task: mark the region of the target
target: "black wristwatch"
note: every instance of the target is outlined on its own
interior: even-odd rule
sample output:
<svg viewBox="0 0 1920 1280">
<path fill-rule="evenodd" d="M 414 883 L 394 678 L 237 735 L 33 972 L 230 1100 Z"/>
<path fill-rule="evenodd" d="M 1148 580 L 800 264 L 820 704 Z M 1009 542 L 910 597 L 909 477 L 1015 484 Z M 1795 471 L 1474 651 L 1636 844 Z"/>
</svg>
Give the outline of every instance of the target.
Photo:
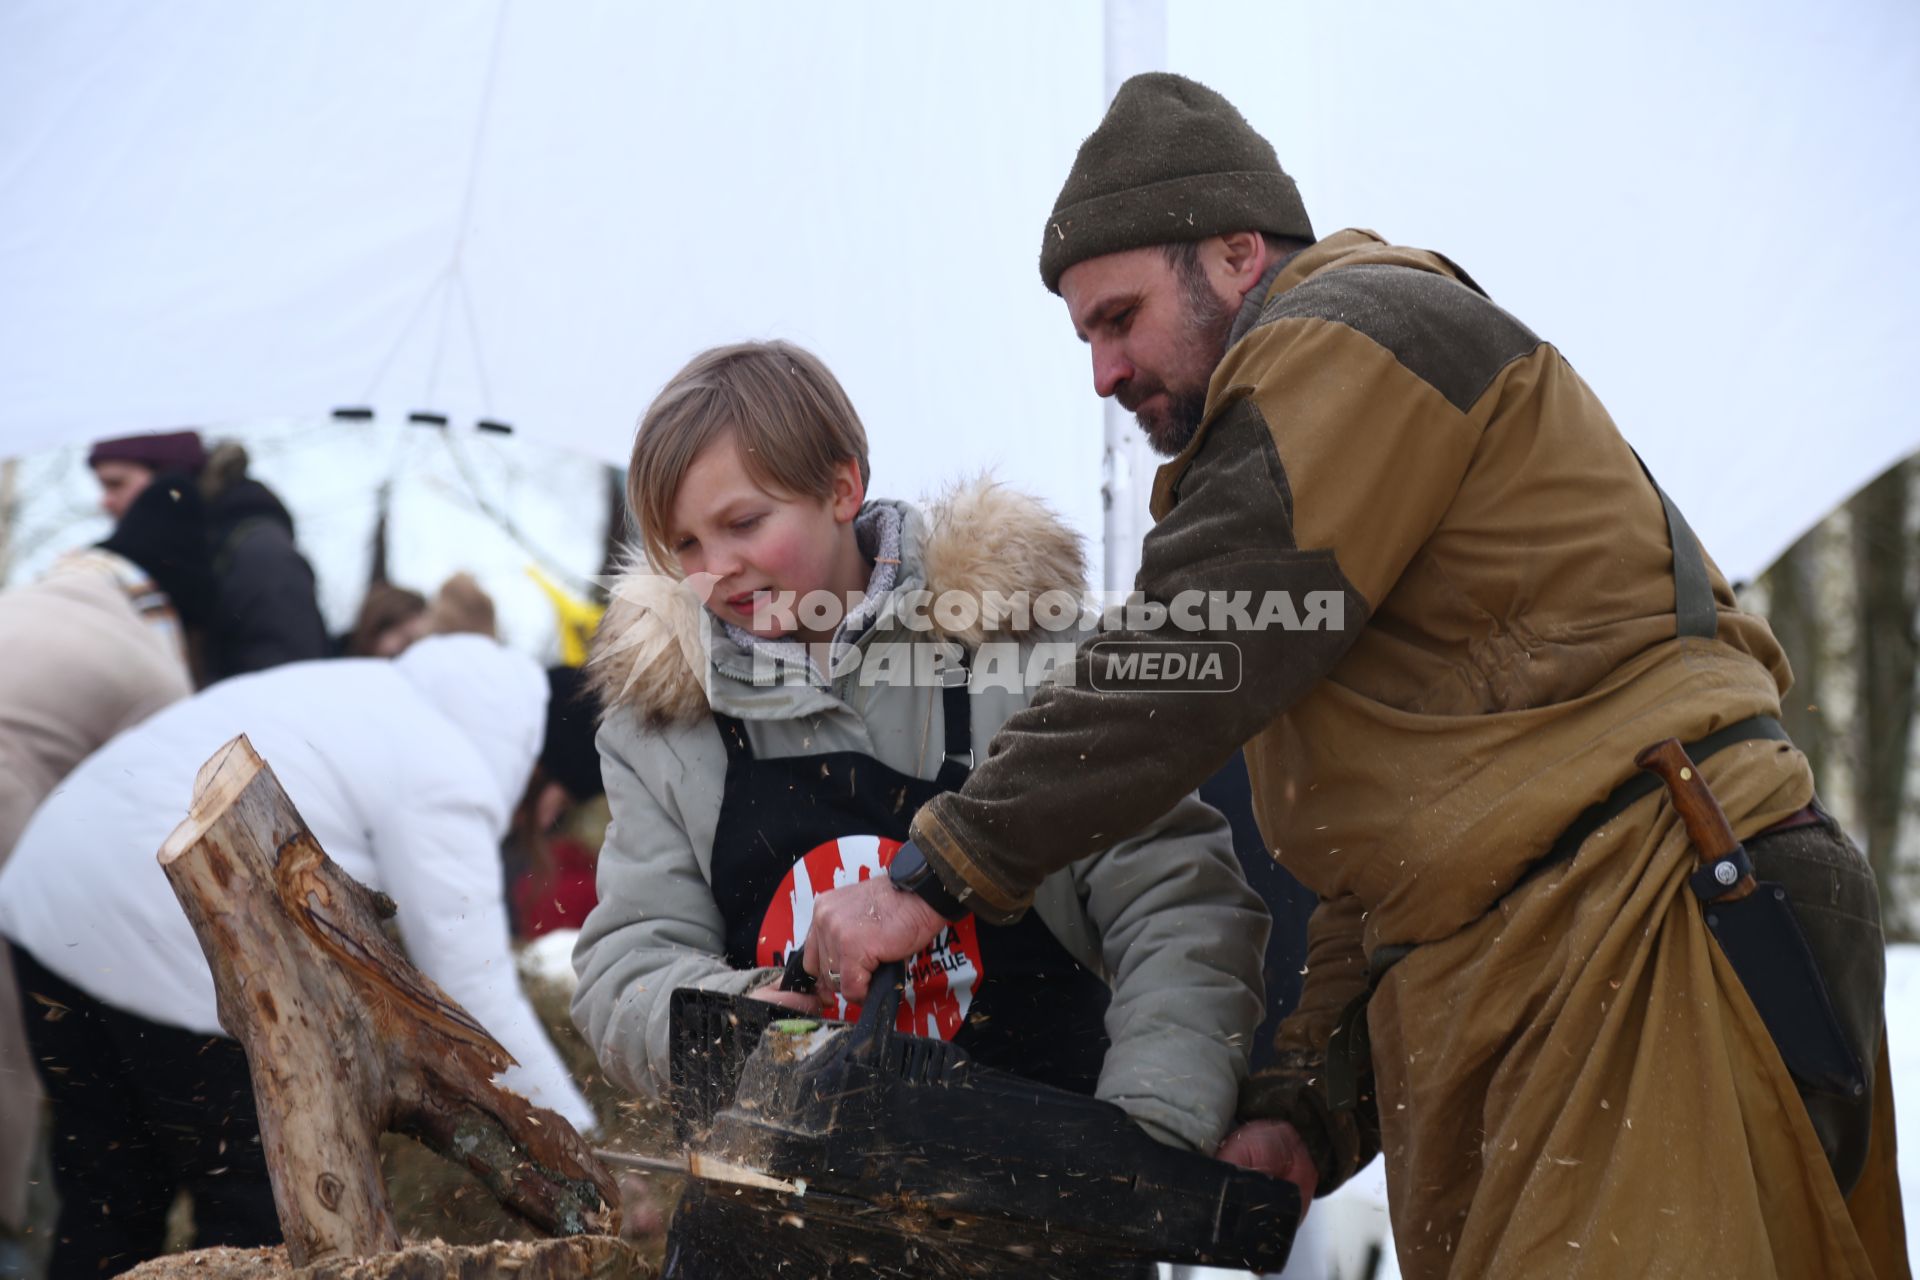
<svg viewBox="0 0 1920 1280">
<path fill-rule="evenodd" d="M 914 893 L 946 920 L 955 921 L 968 914 L 968 909 L 946 887 L 936 871 L 919 848 L 910 840 L 898 849 L 888 867 L 889 880 L 897 890 Z"/>
</svg>

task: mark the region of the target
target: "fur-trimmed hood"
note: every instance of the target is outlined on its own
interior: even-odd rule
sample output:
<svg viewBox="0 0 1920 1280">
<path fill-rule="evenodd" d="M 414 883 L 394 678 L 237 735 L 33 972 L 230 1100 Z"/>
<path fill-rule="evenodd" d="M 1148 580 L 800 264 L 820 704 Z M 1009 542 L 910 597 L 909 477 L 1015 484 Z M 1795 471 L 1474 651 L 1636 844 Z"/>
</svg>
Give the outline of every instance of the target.
<svg viewBox="0 0 1920 1280">
<path fill-rule="evenodd" d="M 887 502 L 901 514 L 901 564 L 892 596 L 926 589 L 936 597 L 951 590 L 982 599 L 990 594 L 1038 596 L 1063 591 L 1077 600 L 1085 589 L 1086 569 L 1080 537 L 1039 499 L 984 478 L 957 486 L 924 509 L 902 502 Z M 714 665 L 749 665 L 752 657 L 733 642 L 685 583 L 652 569 L 636 552 L 612 587 L 609 608 L 599 627 L 587 672 L 604 714 L 625 706 L 650 723 L 686 723 L 709 712 L 707 681 Z M 983 624 L 947 631 L 935 620 L 933 634 L 974 650 L 988 638 Z M 994 634 L 1007 639 L 1025 639 L 1025 632 L 1010 629 Z"/>
</svg>

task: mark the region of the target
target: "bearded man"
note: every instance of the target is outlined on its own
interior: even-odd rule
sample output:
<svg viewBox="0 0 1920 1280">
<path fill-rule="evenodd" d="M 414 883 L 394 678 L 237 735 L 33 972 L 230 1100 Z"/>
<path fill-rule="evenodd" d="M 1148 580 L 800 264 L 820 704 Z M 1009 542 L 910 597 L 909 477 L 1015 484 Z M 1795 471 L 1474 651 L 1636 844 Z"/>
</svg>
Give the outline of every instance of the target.
<svg viewBox="0 0 1920 1280">
<path fill-rule="evenodd" d="M 1765 622 L 1745 612 L 1574 368 L 1445 258 L 1349 229 L 1320 240 L 1271 146 L 1218 93 L 1174 75 L 1129 80 L 1084 145 L 1046 226 L 1040 272 L 1091 349 L 1095 389 L 1129 407 L 1163 454 L 1136 590 L 1168 608 L 1162 625 L 1108 636 L 1134 646 L 1231 645 L 1240 666 L 1215 685 L 1116 679 L 1099 643 L 1007 725 L 965 787 L 925 805 L 896 864 L 924 872 L 826 894 L 817 905 L 808 965 L 860 999 L 874 962 L 912 953 L 957 913 L 1017 917 L 1042 875 L 1150 822 L 1244 745 L 1261 829 L 1276 857 L 1318 895 L 1304 995 L 1278 1033 L 1279 1065 L 1251 1078 L 1223 1154 L 1324 1194 L 1384 1150 L 1396 1243 L 1406 1276 L 1905 1275 L 1883 1028 L 1884 957 L 1875 884 L 1863 858 L 1814 800 L 1811 770 L 1776 723 L 1790 671 Z M 1840 1083 L 1796 1079 L 1748 989 L 1710 933 L 1688 830 L 1635 755 L 1669 737 L 1685 743 L 1763 880 L 1783 885 L 1857 1071 Z M 1295 602 L 1248 627 L 1249 610 L 1173 607 L 1193 598 Z"/>
</svg>

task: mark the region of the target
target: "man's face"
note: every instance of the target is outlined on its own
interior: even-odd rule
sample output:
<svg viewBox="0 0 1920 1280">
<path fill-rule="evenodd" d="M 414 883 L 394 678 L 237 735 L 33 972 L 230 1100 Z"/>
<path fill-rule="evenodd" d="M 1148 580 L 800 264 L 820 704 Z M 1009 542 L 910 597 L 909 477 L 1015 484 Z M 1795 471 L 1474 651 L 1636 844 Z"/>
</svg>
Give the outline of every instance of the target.
<svg viewBox="0 0 1920 1280">
<path fill-rule="evenodd" d="M 1188 276 L 1173 268 L 1160 247 L 1144 247 L 1075 263 L 1060 277 L 1061 292 L 1078 335 L 1091 346 L 1095 390 L 1102 398 L 1112 396 L 1135 416 L 1154 451 L 1169 457 L 1179 453 L 1192 438 L 1201 420 L 1210 376 L 1225 354 L 1234 306 L 1210 285 L 1203 270 Z"/>
<path fill-rule="evenodd" d="M 101 460 L 93 466 L 101 491 L 101 508 L 117 522 L 153 479 L 154 471 L 143 464 L 122 460 Z"/>
</svg>

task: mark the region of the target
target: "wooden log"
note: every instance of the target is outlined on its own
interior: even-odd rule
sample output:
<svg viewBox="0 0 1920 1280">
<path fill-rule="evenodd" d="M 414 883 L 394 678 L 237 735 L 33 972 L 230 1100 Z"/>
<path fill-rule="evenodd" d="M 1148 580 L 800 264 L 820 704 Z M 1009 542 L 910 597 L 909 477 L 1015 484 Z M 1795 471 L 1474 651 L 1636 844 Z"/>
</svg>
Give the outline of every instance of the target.
<svg viewBox="0 0 1920 1280">
<path fill-rule="evenodd" d="M 649 1280 L 656 1272 L 636 1247 L 612 1237 L 598 1236 L 545 1241 L 466 1246 L 438 1243 L 408 1246 L 399 1251 L 365 1259 L 344 1259 L 293 1269 L 281 1247 L 248 1249 L 218 1247 L 149 1260 L 123 1275 L 122 1280 Z"/>
<path fill-rule="evenodd" d="M 228 743 L 200 769 L 188 816 L 168 838 L 158 857 L 213 969 L 221 1024 L 242 1043 L 249 1060 L 264 1149 L 290 1263 L 297 1267 L 394 1250 L 400 1245 L 379 1164 L 378 1139 L 388 1129 L 406 1132 L 474 1171 L 499 1199 L 551 1235 L 582 1235 L 614 1228 L 617 1184 L 565 1119 L 492 1082 L 514 1060 L 469 1014 L 409 963 L 381 927 L 393 904 L 354 881 L 327 858 L 268 767 L 242 735 Z"/>
</svg>

